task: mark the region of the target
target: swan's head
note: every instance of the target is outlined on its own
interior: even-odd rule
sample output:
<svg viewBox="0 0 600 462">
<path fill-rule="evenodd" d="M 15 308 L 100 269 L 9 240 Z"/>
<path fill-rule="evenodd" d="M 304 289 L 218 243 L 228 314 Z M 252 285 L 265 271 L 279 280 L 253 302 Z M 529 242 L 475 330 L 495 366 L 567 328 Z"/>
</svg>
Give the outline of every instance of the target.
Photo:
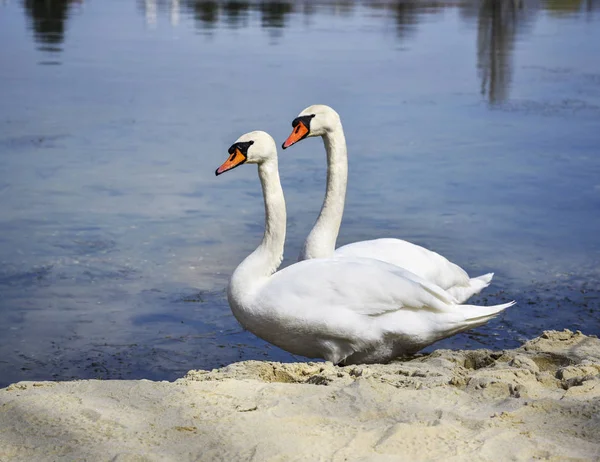
<svg viewBox="0 0 600 462">
<path fill-rule="evenodd" d="M 285 149 L 307 137 L 323 136 L 340 125 L 340 118 L 337 112 L 330 107 L 325 105 L 312 105 L 302 111 L 292 122 L 293 131 L 282 146 Z"/>
<path fill-rule="evenodd" d="M 243 135 L 228 149 L 229 157 L 215 172 L 217 176 L 242 164 L 247 163 L 261 164 L 270 159 L 277 157 L 277 150 L 275 141 L 268 133 L 261 131 L 253 131 Z"/>
</svg>

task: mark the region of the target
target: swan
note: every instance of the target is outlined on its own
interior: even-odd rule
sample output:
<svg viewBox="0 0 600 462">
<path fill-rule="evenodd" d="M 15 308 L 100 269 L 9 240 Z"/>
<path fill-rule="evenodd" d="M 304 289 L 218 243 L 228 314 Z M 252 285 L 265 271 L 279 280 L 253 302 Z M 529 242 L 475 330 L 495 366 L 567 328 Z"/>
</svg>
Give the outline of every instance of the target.
<svg viewBox="0 0 600 462">
<path fill-rule="evenodd" d="M 292 122 L 293 131 L 281 147 L 285 149 L 307 137 L 321 136 L 325 145 L 328 166 L 326 195 L 317 221 L 309 234 L 300 253 L 299 260 L 336 256 L 341 257 L 365 257 L 378 259 L 406 269 L 435 284 L 449 292 L 460 303 L 478 293 L 490 284 L 494 273 L 489 273 L 471 279 L 467 272 L 438 253 L 404 240 L 391 238 L 382 238 L 351 243 L 335 249 L 344 209 L 348 172 L 346 143 L 343 128 L 338 113 L 327 105 L 312 105 L 302 111 Z"/>
<path fill-rule="evenodd" d="M 322 358 L 335 364 L 346 364 L 386 362 L 399 355 L 411 354 L 440 339 L 482 324 L 514 304 L 514 302 L 493 306 L 460 305 L 444 290 L 406 270 L 379 260 L 364 258 L 329 258 L 304 260 L 277 271 L 282 261 L 286 231 L 286 208 L 278 170 L 277 148 L 272 137 L 263 131 L 254 131 L 241 136 L 228 150 L 229 158 L 214 172 L 217 176 L 245 163 L 258 165 L 258 173 L 262 186 L 265 209 L 265 227 L 262 242 L 234 271 L 229 282 L 227 294 L 232 313 L 242 326 L 259 337 L 291 353 L 311 358 Z"/>
</svg>

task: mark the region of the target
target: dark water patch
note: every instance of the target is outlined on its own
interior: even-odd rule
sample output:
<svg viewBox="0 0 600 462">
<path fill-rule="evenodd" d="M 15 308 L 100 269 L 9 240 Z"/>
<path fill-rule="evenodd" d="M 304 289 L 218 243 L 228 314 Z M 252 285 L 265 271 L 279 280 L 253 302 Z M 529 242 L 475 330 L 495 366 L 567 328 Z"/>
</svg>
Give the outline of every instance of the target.
<svg viewBox="0 0 600 462">
<path fill-rule="evenodd" d="M 494 107 L 498 110 L 517 113 L 525 115 L 532 115 L 548 117 L 561 117 L 565 118 L 573 116 L 594 117 L 600 117 L 600 106 L 594 104 L 583 100 L 575 99 L 564 99 L 560 101 L 554 101 L 542 102 L 534 100 L 512 100 Z"/>
<path fill-rule="evenodd" d="M 202 291 L 198 292 L 195 292 L 191 294 L 179 297 L 174 301 L 177 303 L 181 302 L 186 303 L 206 303 L 210 298 L 212 294 Z M 225 291 L 220 291 L 217 296 L 221 298 L 225 295 Z"/>
<path fill-rule="evenodd" d="M 555 67 L 535 66 L 525 65 L 522 69 L 529 70 L 534 70 L 539 72 L 543 78 L 552 81 L 578 82 L 578 81 L 594 85 L 600 85 L 600 74 L 594 73 L 582 72 L 576 68 L 566 67 Z"/>
<path fill-rule="evenodd" d="M 45 167 L 43 168 L 36 168 L 35 173 L 36 173 L 36 177 L 42 180 L 46 180 L 57 176 L 57 173 L 60 171 L 61 167 Z M 56 191 L 52 191 L 52 194 L 59 195 L 69 195 L 74 193 L 72 192 Z"/>
<path fill-rule="evenodd" d="M 196 235 L 193 231 L 188 229 L 185 233 L 177 234 L 169 236 L 162 236 L 156 237 L 157 241 L 156 245 L 161 248 L 166 249 L 177 249 L 183 247 L 196 247 L 197 249 L 210 248 L 214 245 L 222 241 L 217 238 L 211 236 L 207 237 L 203 235 Z"/>
<path fill-rule="evenodd" d="M 57 141 L 66 139 L 68 135 L 31 135 L 27 136 L 23 136 L 11 137 L 0 139 L 0 150 L 7 152 L 20 152 L 24 150 L 28 150 L 33 148 L 38 149 L 48 149 L 57 147 Z"/>
<path fill-rule="evenodd" d="M 91 267 L 89 266 L 80 274 L 85 278 L 92 282 L 113 281 L 121 281 L 130 280 L 139 277 L 139 271 L 134 268 L 126 267 L 111 269 L 106 269 L 102 267 Z"/>
<path fill-rule="evenodd" d="M 107 254 L 116 251 L 117 245 L 116 241 L 99 237 L 95 238 L 92 236 L 88 236 L 84 239 L 75 239 L 67 242 L 63 242 L 55 244 L 56 247 L 66 250 L 72 255 L 85 256 L 103 254 Z"/>
<path fill-rule="evenodd" d="M 253 198 L 259 199 L 262 198 L 262 192 L 260 191 L 247 191 L 246 194 L 248 197 Z"/>
<path fill-rule="evenodd" d="M 49 285 L 50 283 L 49 279 L 53 269 L 53 265 L 46 265 L 44 266 L 36 267 L 29 270 L 21 271 L 15 271 L 13 272 L 5 268 L 0 274 L 0 286 L 27 288 L 32 286 Z"/>
<path fill-rule="evenodd" d="M 112 197 L 123 197 L 126 193 L 122 190 L 107 186 L 108 185 L 95 184 L 93 185 L 86 185 L 85 188 L 93 193 L 105 196 Z"/>
<path fill-rule="evenodd" d="M 247 233 L 251 235 L 260 235 L 264 228 L 264 224 L 261 220 L 261 222 L 247 223 L 244 224 L 244 227 Z"/>
<path fill-rule="evenodd" d="M 10 297 L 16 300 L 33 295 L 26 290 L 36 287 L 41 288 L 60 288 L 68 290 L 71 286 L 76 291 L 79 284 L 88 285 L 102 282 L 115 284 L 140 279 L 139 270 L 133 267 L 112 262 L 93 261 L 82 261 L 65 259 L 49 265 L 35 266 L 30 269 L 5 268 L 0 274 L 0 287 L 11 288 Z M 63 292 L 53 292 L 52 297 L 58 297 L 67 296 L 72 298 L 76 297 Z M 107 290 L 104 295 L 110 296 L 111 292 Z"/>
<path fill-rule="evenodd" d="M 44 52 L 48 52 L 55 53 L 62 52 L 62 48 L 60 47 L 48 45 L 44 45 L 42 46 L 38 46 L 38 48 L 37 49 Z"/>
<path fill-rule="evenodd" d="M 196 198 L 200 198 L 205 197 L 206 193 L 204 189 L 205 188 L 196 187 L 191 191 L 179 194 L 184 197 Z"/>
<path fill-rule="evenodd" d="M 583 78 L 592 84 L 600 86 L 600 74 L 582 74 Z"/>
<path fill-rule="evenodd" d="M 571 76 L 576 71 L 572 68 L 566 67 L 550 67 L 535 65 L 526 65 L 522 68 L 527 69 L 537 70 L 554 76 Z"/>
</svg>

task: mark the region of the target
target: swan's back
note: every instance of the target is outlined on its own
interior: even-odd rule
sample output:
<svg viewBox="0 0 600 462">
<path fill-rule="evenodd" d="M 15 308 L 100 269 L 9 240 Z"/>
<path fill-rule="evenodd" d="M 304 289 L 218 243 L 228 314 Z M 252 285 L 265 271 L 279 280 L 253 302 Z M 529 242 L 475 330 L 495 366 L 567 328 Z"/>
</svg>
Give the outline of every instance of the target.
<svg viewBox="0 0 600 462">
<path fill-rule="evenodd" d="M 403 268 L 441 287 L 463 286 L 469 283 L 469 276 L 464 270 L 441 255 L 435 252 L 404 240 L 391 238 L 382 238 L 371 240 L 361 241 L 345 245 L 335 250 L 335 257 L 360 257 L 377 259 Z"/>
</svg>

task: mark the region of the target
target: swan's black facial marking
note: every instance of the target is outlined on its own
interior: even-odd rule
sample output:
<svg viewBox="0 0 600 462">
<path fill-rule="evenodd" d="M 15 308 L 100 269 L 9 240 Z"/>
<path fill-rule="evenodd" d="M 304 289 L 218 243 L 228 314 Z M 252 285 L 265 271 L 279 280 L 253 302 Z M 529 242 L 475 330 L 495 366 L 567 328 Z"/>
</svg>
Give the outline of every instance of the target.
<svg viewBox="0 0 600 462">
<path fill-rule="evenodd" d="M 246 157 L 247 159 L 247 152 L 250 146 L 254 144 L 254 141 L 250 141 L 246 142 L 238 142 L 233 144 L 228 150 L 229 155 L 234 153 L 236 148 L 239 149 L 240 153 Z"/>
<path fill-rule="evenodd" d="M 310 133 L 310 126 L 311 120 L 315 117 L 315 113 L 310 115 L 302 116 L 296 118 L 292 121 L 292 125 L 293 129 L 292 132 L 286 141 L 282 144 L 282 148 L 285 149 L 307 137 Z"/>
<path fill-rule="evenodd" d="M 228 150 L 230 157 L 215 171 L 215 175 L 217 176 L 236 167 L 245 163 L 247 159 L 247 155 L 249 147 L 254 144 L 254 141 L 249 141 L 247 142 L 242 142 L 234 143 Z"/>
<path fill-rule="evenodd" d="M 295 130 L 297 129 L 299 124 L 303 123 L 310 133 L 310 126 L 311 120 L 315 117 L 315 113 L 310 115 L 302 116 L 295 118 L 292 122 L 292 126 Z"/>
</svg>

